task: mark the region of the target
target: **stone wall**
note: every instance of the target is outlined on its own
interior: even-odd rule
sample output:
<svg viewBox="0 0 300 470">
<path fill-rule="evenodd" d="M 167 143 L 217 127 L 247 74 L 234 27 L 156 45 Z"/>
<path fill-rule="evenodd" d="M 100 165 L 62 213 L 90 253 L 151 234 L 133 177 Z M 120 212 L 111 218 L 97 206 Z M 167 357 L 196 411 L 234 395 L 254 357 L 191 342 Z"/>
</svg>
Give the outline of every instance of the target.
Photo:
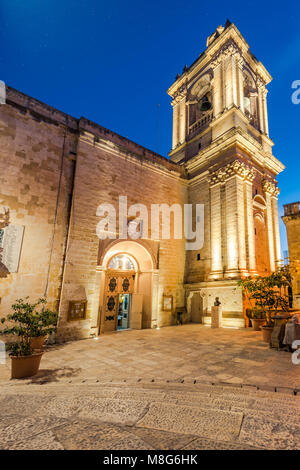
<svg viewBox="0 0 300 470">
<path fill-rule="evenodd" d="M 23 226 L 24 230 L 19 262 L 17 272 L 5 272 L 0 279 L 0 315 L 9 313 L 11 304 L 18 298 L 29 296 L 32 301 L 46 294 L 51 308 L 57 308 L 61 290 L 63 257 L 66 241 L 69 213 L 69 204 L 72 187 L 73 161 L 68 157 L 76 144 L 76 136 L 73 131 L 77 124 L 70 118 L 67 124 L 67 116 L 46 106 L 12 89 L 7 88 L 7 104 L 0 105 L 0 212 L 7 210 L 9 214 L 8 228 L 15 226 Z"/>
<path fill-rule="evenodd" d="M 121 145 L 118 137 L 109 141 L 101 136 L 102 129 L 91 125 L 85 121 L 81 121 L 80 136 L 78 147 L 72 211 L 63 286 L 58 337 L 66 339 L 76 337 L 87 337 L 90 332 L 90 320 L 97 315 L 97 300 L 101 293 L 96 271 L 98 256 L 99 240 L 96 234 L 96 226 L 100 219 L 96 215 L 97 206 L 104 203 L 113 204 L 117 211 L 120 196 L 127 196 L 128 207 L 133 204 L 141 203 L 146 205 L 150 215 L 150 205 L 165 203 L 171 205 L 175 203 L 182 204 L 186 198 L 186 185 L 181 176 L 181 172 L 175 165 L 154 156 L 148 160 L 142 152 L 138 154 L 138 148 L 128 148 Z M 171 313 L 162 311 L 163 294 L 173 296 L 174 303 L 173 307 L 184 305 L 184 295 L 183 286 L 185 262 L 184 240 L 160 240 L 159 259 L 159 287 L 158 291 L 159 313 L 158 319 L 160 326 L 169 325 L 172 321 Z M 85 321 L 67 321 L 68 304 L 70 300 L 86 300 L 88 304 L 87 317 Z M 81 299 L 76 295 L 81 288 Z"/>
</svg>

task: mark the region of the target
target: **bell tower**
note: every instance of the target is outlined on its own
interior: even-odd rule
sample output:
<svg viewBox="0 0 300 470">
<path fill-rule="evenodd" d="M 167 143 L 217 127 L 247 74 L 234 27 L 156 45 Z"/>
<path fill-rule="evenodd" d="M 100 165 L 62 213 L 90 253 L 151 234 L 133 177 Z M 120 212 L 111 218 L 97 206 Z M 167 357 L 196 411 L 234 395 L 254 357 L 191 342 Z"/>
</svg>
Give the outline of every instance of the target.
<svg viewBox="0 0 300 470">
<path fill-rule="evenodd" d="M 189 183 L 189 203 L 203 203 L 205 210 L 205 240 L 201 252 L 187 252 L 187 296 L 199 291 L 203 299 L 203 315 L 207 315 L 215 296 L 219 296 L 226 314 L 231 318 L 238 317 L 242 323 L 243 309 L 241 294 L 236 288 L 236 279 L 251 275 L 266 275 L 275 270 L 281 261 L 281 254 L 277 200 L 278 192 L 276 177 L 285 167 L 272 153 L 273 143 L 269 136 L 267 105 L 267 86 L 272 78 L 263 65 L 251 52 L 248 44 L 234 24 L 227 20 L 225 26 L 219 26 L 213 34 L 207 38 L 207 46 L 190 67 L 186 66 L 167 92 L 172 97 L 173 117 L 173 135 L 170 159 L 185 167 Z"/>
</svg>

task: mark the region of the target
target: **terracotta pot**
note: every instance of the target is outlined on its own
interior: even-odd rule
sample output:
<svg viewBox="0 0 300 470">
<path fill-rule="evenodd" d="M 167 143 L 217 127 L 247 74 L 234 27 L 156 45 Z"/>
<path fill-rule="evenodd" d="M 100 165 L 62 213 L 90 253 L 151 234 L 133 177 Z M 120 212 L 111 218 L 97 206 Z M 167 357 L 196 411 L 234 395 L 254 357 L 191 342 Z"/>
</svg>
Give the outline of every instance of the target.
<svg viewBox="0 0 300 470">
<path fill-rule="evenodd" d="M 44 344 L 44 342 L 46 338 L 46 336 L 41 336 L 37 337 L 32 337 L 30 340 L 30 346 L 34 349 L 42 349 Z"/>
<path fill-rule="evenodd" d="M 273 327 L 269 327 L 263 326 L 261 327 L 262 333 L 262 337 L 264 342 L 269 343 L 270 343 L 272 331 L 273 331 Z"/>
<path fill-rule="evenodd" d="M 256 331 L 260 331 L 261 327 L 265 322 L 267 320 L 263 319 L 251 319 L 253 327 L 253 330 Z"/>
<path fill-rule="evenodd" d="M 15 378 L 17 379 L 21 378 L 30 377 L 36 375 L 38 371 L 43 353 L 43 351 L 39 351 L 29 356 L 12 356 L 11 359 L 12 359 L 11 378 Z"/>
</svg>

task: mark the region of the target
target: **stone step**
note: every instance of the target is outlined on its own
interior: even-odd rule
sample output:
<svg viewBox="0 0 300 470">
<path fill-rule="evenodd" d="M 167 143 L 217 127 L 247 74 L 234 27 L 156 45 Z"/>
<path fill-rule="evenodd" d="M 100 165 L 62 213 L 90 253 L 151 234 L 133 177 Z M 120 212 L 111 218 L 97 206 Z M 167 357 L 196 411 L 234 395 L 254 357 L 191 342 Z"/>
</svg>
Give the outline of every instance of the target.
<svg viewBox="0 0 300 470">
<path fill-rule="evenodd" d="M 33 416 L 41 423 L 46 416 L 46 422 L 59 417 L 59 427 L 76 418 L 79 422 L 110 423 L 120 426 L 134 426 L 139 429 L 150 429 L 180 435 L 190 435 L 226 443 L 234 442 L 241 446 L 250 446 L 262 448 L 291 449 L 300 448 L 300 428 L 297 424 L 299 416 L 299 397 L 287 397 L 294 399 L 284 402 L 285 396 L 277 397 L 275 392 L 247 392 L 242 389 L 229 390 L 225 387 L 204 386 L 199 391 L 190 391 L 190 387 L 179 385 L 161 389 L 153 387 L 103 386 L 88 385 L 84 387 L 77 385 L 64 386 L 60 384 L 11 387 L 1 388 L 0 411 L 1 418 L 4 422 L 6 417 L 13 420 L 18 416 L 28 420 Z"/>
<path fill-rule="evenodd" d="M 146 384 L 109 383 L 109 384 L 99 383 L 95 384 L 89 381 L 78 384 L 68 384 L 68 388 L 63 384 L 50 384 L 29 386 L 25 385 L 11 386 L 1 387 L 1 393 L 17 394 L 22 393 L 30 394 L 33 390 L 40 393 L 52 395 L 58 394 L 73 393 L 83 394 L 91 393 L 101 397 L 107 397 L 117 399 L 136 399 L 144 401 L 154 400 L 159 401 L 170 401 L 176 404 L 186 404 L 189 406 L 204 406 L 208 408 L 215 408 L 227 410 L 231 409 L 240 410 L 245 410 L 258 409 L 265 412 L 275 413 L 279 409 L 290 415 L 295 414 L 299 415 L 298 411 L 300 402 L 300 397 L 267 391 L 263 391 L 236 387 L 213 386 L 204 384 L 199 384 L 193 387 L 182 384 L 160 384 L 156 383 Z"/>
</svg>

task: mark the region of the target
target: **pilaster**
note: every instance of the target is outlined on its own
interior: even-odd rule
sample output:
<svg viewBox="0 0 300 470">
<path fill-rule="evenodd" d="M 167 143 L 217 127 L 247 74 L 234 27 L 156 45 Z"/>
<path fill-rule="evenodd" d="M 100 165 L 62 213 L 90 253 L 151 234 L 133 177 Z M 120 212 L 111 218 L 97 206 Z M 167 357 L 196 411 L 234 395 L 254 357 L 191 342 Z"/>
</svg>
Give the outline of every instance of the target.
<svg viewBox="0 0 300 470">
<path fill-rule="evenodd" d="M 216 178 L 212 177 L 211 179 L 210 198 L 210 220 L 211 242 L 211 271 L 210 278 L 217 279 L 223 277 L 222 249 L 222 230 L 221 199 L 221 184 Z"/>
<path fill-rule="evenodd" d="M 254 226 L 253 205 L 252 188 L 253 184 L 253 180 L 255 176 L 255 173 L 253 169 L 249 169 L 249 171 L 246 177 L 244 191 L 245 189 L 245 206 L 246 236 L 247 256 L 249 275 L 254 274 L 256 271 L 255 242 Z"/>
<path fill-rule="evenodd" d="M 274 235 L 275 255 L 275 267 L 277 268 L 281 266 L 282 262 L 281 246 L 280 239 L 279 223 L 278 210 L 278 198 L 279 190 L 280 189 L 276 188 L 272 196 L 272 202 L 273 224 Z"/>
<path fill-rule="evenodd" d="M 275 272 L 275 252 L 274 239 L 273 206 L 272 197 L 276 189 L 276 187 L 274 183 L 268 180 L 264 180 L 262 183 L 262 186 L 265 193 L 266 205 L 267 232 L 268 236 L 269 257 L 270 261 L 270 268 L 271 272 Z"/>
</svg>

